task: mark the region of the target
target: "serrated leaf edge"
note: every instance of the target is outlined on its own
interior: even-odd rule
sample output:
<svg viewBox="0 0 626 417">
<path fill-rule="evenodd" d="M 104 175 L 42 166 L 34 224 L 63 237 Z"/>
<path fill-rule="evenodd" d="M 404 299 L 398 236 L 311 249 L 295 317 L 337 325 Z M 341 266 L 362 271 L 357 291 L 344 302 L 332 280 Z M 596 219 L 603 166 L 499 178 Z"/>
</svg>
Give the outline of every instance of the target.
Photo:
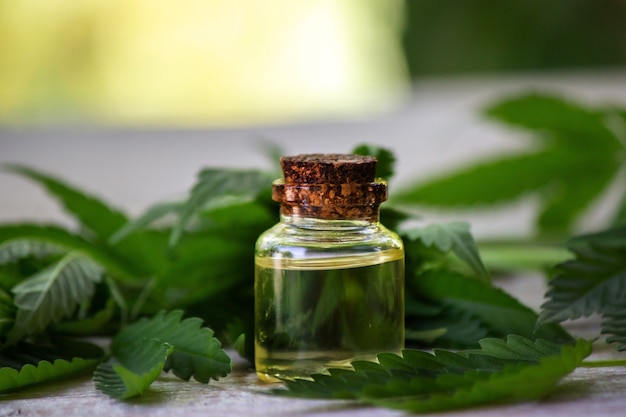
<svg viewBox="0 0 626 417">
<path fill-rule="evenodd" d="M 29 364 L 24 365 L 20 370 L 8 367 L 0 368 L 0 393 L 7 392 L 30 386 L 44 383 L 58 379 L 61 379 L 89 369 L 96 366 L 100 359 L 73 358 L 70 362 L 64 359 L 57 359 L 52 362 L 45 360 L 39 361 L 37 365 Z M 52 374 L 57 370 L 66 368 L 67 372 L 56 375 Z M 10 379 L 16 383 L 12 385 L 6 383 L 5 378 Z M 29 378 L 35 378 L 31 382 L 27 382 Z M 41 374 L 46 374 L 43 376 L 37 376 Z"/>
</svg>

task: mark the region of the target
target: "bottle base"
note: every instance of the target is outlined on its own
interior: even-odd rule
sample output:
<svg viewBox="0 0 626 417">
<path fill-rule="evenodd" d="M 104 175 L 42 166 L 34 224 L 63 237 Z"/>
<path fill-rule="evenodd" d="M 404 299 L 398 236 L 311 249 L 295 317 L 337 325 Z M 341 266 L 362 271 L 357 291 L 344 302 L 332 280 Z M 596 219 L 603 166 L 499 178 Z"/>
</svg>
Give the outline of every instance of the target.
<svg viewBox="0 0 626 417">
<path fill-rule="evenodd" d="M 261 359 L 257 356 L 256 368 L 256 372 L 259 379 L 264 382 L 271 383 L 297 379 L 313 380 L 312 375 L 319 374 L 329 374 L 328 369 L 342 369 L 353 370 L 352 362 L 357 361 L 363 361 L 378 362 L 376 354 L 347 355 L 341 355 L 343 359 L 329 359 L 328 355 L 323 355 L 313 360 L 312 356 L 319 355 L 320 352 L 316 352 L 306 359 L 306 354 L 299 352 L 294 355 L 297 359 L 284 357 L 279 359 L 275 356 L 270 359 Z M 393 353 L 400 353 L 401 349 Z M 290 356 L 284 354 L 280 356 Z"/>
</svg>

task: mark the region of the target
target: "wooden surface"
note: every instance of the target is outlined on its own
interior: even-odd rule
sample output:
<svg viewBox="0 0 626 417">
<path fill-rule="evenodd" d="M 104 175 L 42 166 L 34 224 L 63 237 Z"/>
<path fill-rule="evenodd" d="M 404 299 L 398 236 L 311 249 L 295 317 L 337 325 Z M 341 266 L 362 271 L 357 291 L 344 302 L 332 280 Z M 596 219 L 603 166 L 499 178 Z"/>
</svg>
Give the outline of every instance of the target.
<svg viewBox="0 0 626 417">
<path fill-rule="evenodd" d="M 374 407 L 364 407 L 345 401 L 305 400 L 275 397 L 263 394 L 269 387 L 257 381 L 256 376 L 240 363 L 231 375 L 218 382 L 212 382 L 208 385 L 192 382 L 186 383 L 170 375 L 164 375 L 139 399 L 123 402 L 112 399 L 96 391 L 89 377 L 46 385 L 6 396 L 0 402 L 0 417 L 21 416 L 69 417 L 78 416 L 109 417 L 126 416 L 162 416 L 166 417 L 215 416 L 243 417 L 258 416 L 319 416 L 334 417 L 353 416 L 386 417 L 406 415 L 406 413 Z M 589 369 L 580 368 L 562 381 L 554 392 L 540 401 L 477 408 L 436 414 L 440 416 L 481 416 L 506 417 L 529 416 L 537 417 L 614 416 L 624 416 L 626 408 L 626 368 Z"/>
<path fill-rule="evenodd" d="M 386 417 L 407 415 L 403 412 L 373 407 L 367 407 L 346 401 L 308 400 L 285 398 L 267 395 L 267 391 L 278 385 L 259 382 L 247 363 L 229 351 L 234 360 L 234 370 L 229 376 L 207 385 L 194 382 L 185 382 L 169 374 L 163 374 L 142 397 L 126 402 L 115 400 L 96 390 L 89 376 L 53 383 L 6 395 L 0 397 L 0 417 L 21 416 L 71 417 L 76 416 L 108 417 L 127 416 L 161 416 L 165 417 L 216 416 L 240 417 L 263 416 L 315 416 L 336 417 L 353 416 Z M 554 392 L 539 401 L 476 408 L 436 414 L 440 416 L 546 417 L 607 416 L 624 416 L 626 408 L 626 367 L 609 368 L 580 368 L 562 380 Z M 502 287 L 529 305 L 535 305 L 541 302 L 543 291 L 543 278 L 539 276 L 522 276 L 498 282 Z M 597 334 L 598 322 L 594 318 L 571 324 L 567 327 L 573 334 L 583 337 L 590 337 Z M 598 341 L 589 360 L 597 360 L 618 357 L 617 351 Z"/>
</svg>

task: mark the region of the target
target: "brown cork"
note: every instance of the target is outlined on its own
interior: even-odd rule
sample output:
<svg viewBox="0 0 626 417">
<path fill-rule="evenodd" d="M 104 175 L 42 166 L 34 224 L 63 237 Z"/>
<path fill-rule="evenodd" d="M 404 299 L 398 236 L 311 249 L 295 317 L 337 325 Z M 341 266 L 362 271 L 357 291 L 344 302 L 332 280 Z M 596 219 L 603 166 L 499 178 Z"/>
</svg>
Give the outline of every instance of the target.
<svg viewBox="0 0 626 417">
<path fill-rule="evenodd" d="M 288 156 L 282 157 L 280 161 L 284 177 L 287 184 L 295 183 L 300 184 L 341 184 L 356 183 L 361 184 L 375 181 L 375 175 L 377 163 L 377 159 L 371 156 L 367 156 L 348 154 L 302 154 L 304 155 Z"/>
<path fill-rule="evenodd" d="M 376 181 L 375 175 L 377 162 L 375 157 L 347 154 L 305 154 L 280 158 L 284 179 L 273 182 L 272 198 L 281 204 L 281 214 L 326 219 L 378 219 L 379 205 L 387 199 L 387 184 L 383 181 Z"/>
</svg>

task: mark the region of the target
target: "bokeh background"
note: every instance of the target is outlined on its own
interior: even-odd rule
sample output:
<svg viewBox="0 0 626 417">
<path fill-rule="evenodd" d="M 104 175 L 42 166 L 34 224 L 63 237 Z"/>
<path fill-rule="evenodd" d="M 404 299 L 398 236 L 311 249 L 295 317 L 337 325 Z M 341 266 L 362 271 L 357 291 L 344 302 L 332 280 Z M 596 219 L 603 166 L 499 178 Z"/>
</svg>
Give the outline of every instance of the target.
<svg viewBox="0 0 626 417">
<path fill-rule="evenodd" d="M 531 90 L 562 95 L 589 107 L 615 105 L 626 108 L 626 0 L 178 0 L 0 0 L 0 164 L 21 164 L 46 172 L 97 196 L 133 216 L 159 201 L 184 195 L 195 182 L 197 173 L 204 167 L 270 168 L 274 163 L 263 149 L 264 143 L 276 144 L 284 154 L 315 152 L 346 152 L 363 143 L 389 147 L 398 158 L 389 193 L 481 160 L 526 150 L 532 142 L 528 132 L 518 132 L 481 117 L 484 108 L 495 101 Z M 33 183 L 0 168 L 0 222 L 30 220 L 63 222 L 68 220 L 61 207 Z M 470 220 L 476 235 L 532 235 L 537 202 L 530 196 L 493 209 L 449 214 L 435 210 L 425 212 L 428 219 Z M 604 223 L 603 204 L 598 215 L 584 221 L 591 228 Z"/>
<path fill-rule="evenodd" d="M 0 124 L 78 124 L 152 126 L 237 126 L 371 115 L 405 103 L 415 84 L 433 78 L 537 72 L 623 69 L 626 64 L 626 1 L 622 0 L 254 0 L 181 0 L 176 2 L 159 0 L 0 0 Z"/>
</svg>

